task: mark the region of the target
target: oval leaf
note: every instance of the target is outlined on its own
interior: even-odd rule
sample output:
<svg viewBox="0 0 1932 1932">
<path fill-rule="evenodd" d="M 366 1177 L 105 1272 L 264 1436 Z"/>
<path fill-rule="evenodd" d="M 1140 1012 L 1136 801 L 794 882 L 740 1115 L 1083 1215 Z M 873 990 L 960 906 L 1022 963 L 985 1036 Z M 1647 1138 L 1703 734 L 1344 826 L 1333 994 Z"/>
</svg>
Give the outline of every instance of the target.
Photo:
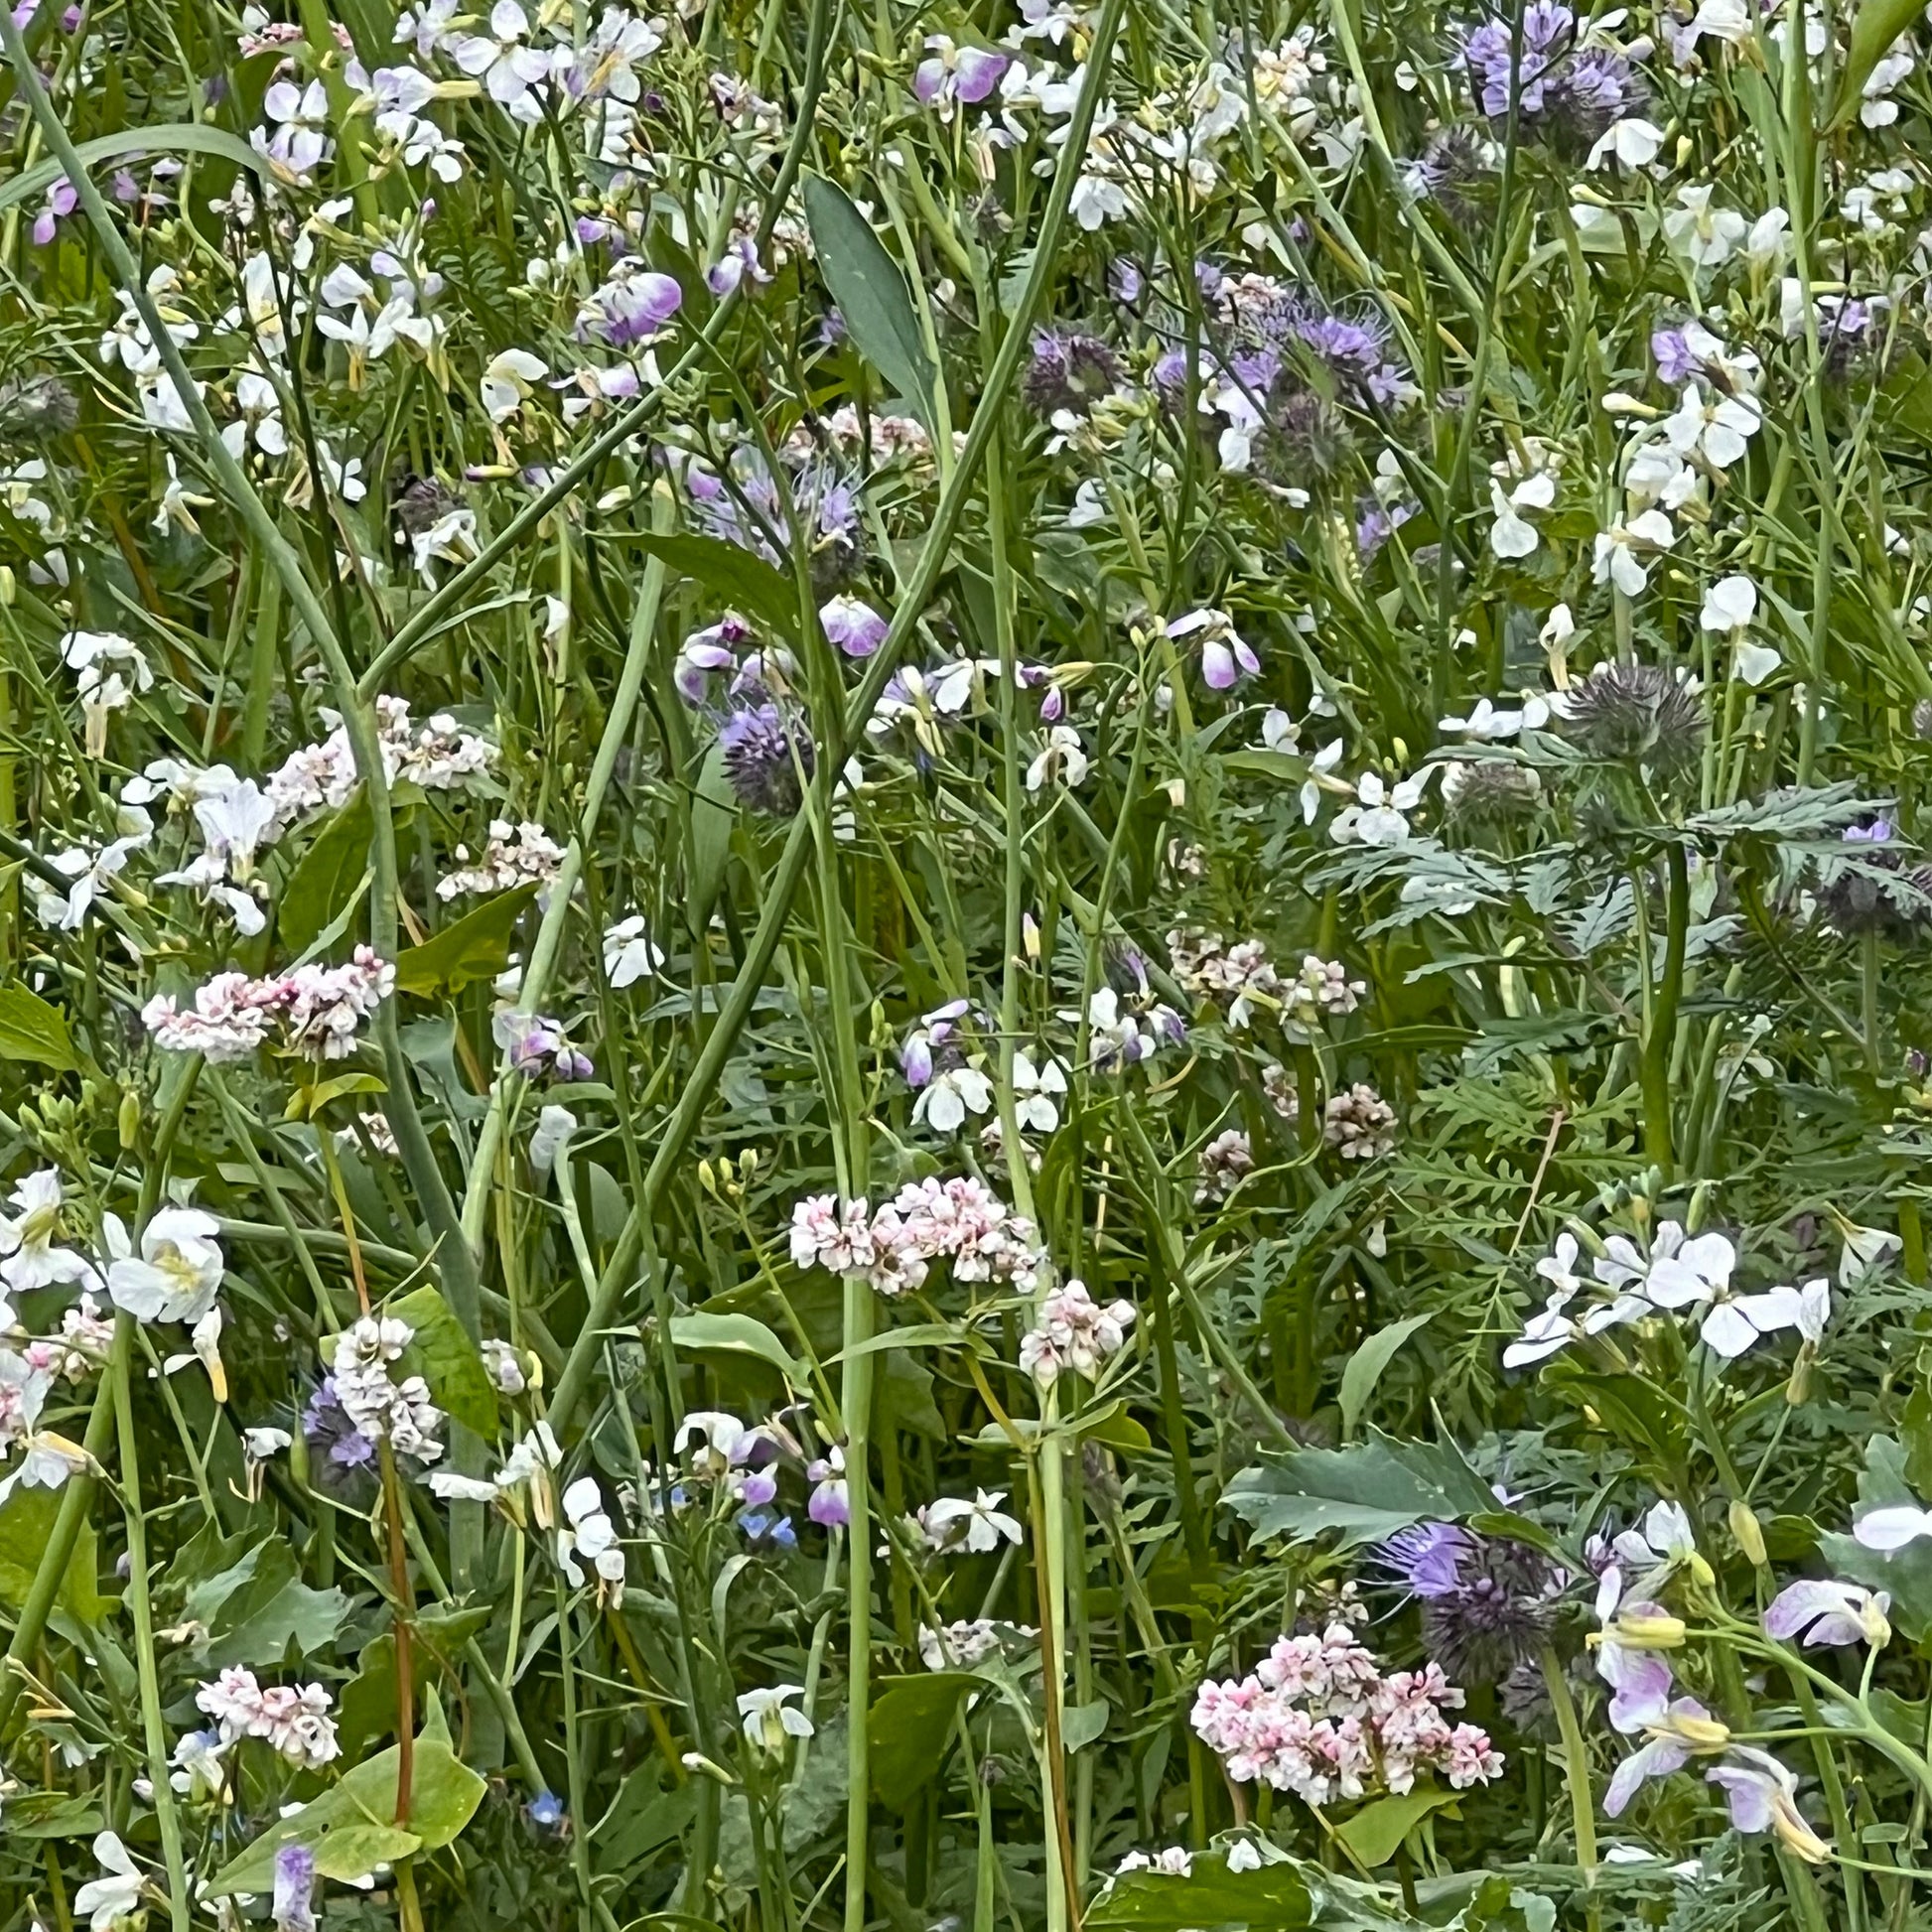
<svg viewBox="0 0 1932 1932">
<path fill-rule="evenodd" d="M 422 999 L 455 992 L 478 980 L 493 980 L 507 964 L 514 926 L 539 890 L 532 883 L 491 897 L 420 945 L 403 951 L 396 963 L 396 990 Z"/>
<path fill-rule="evenodd" d="M 75 1071 L 79 1065 L 63 1012 L 27 988 L 16 986 L 0 988 L 0 1059 L 36 1064 L 58 1071 Z"/>
<path fill-rule="evenodd" d="M 798 606 L 790 580 L 759 556 L 738 545 L 708 536 L 689 534 L 641 534 L 630 538 L 650 555 L 661 559 L 669 571 L 701 584 L 743 612 L 796 638 L 800 625 Z"/>
<path fill-rule="evenodd" d="M 1433 1311 L 1406 1317 L 1373 1334 L 1357 1348 L 1344 1369 L 1340 1384 L 1339 1403 L 1344 1435 L 1352 1435 L 1361 1414 L 1387 1366 L 1406 1339 L 1433 1319 Z"/>
<path fill-rule="evenodd" d="M 415 1334 L 403 1358 L 404 1371 L 422 1374 L 438 1406 L 459 1423 L 485 1437 L 494 1436 L 498 1421 L 497 1394 L 478 1351 L 438 1289 L 425 1285 L 390 1305 L 385 1312 L 410 1324 Z"/>
<path fill-rule="evenodd" d="M 849 337 L 864 357 L 930 430 L 934 427 L 934 376 L 903 276 L 867 221 L 843 190 L 824 178 L 807 174 L 803 183 L 803 198 L 818 266 L 844 320 Z"/>
<path fill-rule="evenodd" d="M 786 1350 L 776 1334 L 766 1324 L 748 1314 L 698 1312 L 671 1317 L 670 1327 L 671 1339 L 678 1348 L 693 1351 L 723 1351 L 753 1355 L 770 1364 L 793 1383 L 802 1384 L 807 1376 L 804 1366 Z"/>
</svg>

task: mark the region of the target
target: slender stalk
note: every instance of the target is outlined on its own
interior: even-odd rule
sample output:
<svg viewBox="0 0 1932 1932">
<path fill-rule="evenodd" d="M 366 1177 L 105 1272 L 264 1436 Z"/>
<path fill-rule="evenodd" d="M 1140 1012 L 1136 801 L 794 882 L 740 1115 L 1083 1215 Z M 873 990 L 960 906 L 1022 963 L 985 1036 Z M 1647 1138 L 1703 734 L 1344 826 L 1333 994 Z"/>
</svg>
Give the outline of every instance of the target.
<svg viewBox="0 0 1932 1932">
<path fill-rule="evenodd" d="M 942 492 L 917 563 L 908 578 L 890 625 L 838 727 L 815 752 L 815 807 L 827 817 L 845 760 L 913 634 L 944 568 L 970 489 L 981 468 L 1051 277 L 1059 244 L 1126 0 L 1103 0 L 1086 68 L 1089 76 L 1070 122 L 1025 286 L 1012 311 L 949 486 Z M 801 814 L 790 831 L 774 874 L 767 880 L 759 924 L 669 1120 L 664 1125 L 639 1198 L 633 1203 L 558 1384 L 550 1412 L 554 1428 L 565 1431 L 587 1389 L 603 1339 L 632 1279 L 645 1231 L 700 1123 L 776 953 L 811 852 L 811 814 Z"/>
<path fill-rule="evenodd" d="M 170 1776 L 168 1731 L 161 1698 L 149 1582 L 146 1531 L 141 1492 L 138 1432 L 131 1408 L 130 1369 L 136 1321 L 124 1312 L 117 1317 L 109 1374 L 115 1383 L 119 1441 L 120 1484 L 127 1538 L 128 1587 L 148 1772 L 168 1881 L 168 1906 L 173 1932 L 189 1932 L 192 1911 L 180 1820 Z"/>
</svg>

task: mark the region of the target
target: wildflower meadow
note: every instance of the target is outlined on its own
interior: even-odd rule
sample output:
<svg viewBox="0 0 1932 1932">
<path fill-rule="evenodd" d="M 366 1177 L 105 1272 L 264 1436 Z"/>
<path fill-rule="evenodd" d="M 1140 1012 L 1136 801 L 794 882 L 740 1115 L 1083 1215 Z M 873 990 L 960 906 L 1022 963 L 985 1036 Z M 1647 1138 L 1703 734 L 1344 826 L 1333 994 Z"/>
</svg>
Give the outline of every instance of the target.
<svg viewBox="0 0 1932 1932">
<path fill-rule="evenodd" d="M 1920 0 L 19 0 L 0 29 L 0 1932 L 1929 1932 L 1932 1864 L 1932 82 Z"/>
</svg>

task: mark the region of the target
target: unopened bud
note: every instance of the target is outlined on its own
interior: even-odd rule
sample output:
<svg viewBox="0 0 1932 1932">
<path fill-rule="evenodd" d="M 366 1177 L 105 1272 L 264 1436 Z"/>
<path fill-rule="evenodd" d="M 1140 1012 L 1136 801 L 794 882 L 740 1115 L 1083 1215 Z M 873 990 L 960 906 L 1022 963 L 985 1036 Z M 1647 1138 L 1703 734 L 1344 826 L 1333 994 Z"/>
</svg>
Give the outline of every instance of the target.
<svg viewBox="0 0 1932 1932">
<path fill-rule="evenodd" d="M 1681 1647 L 1687 1639 L 1687 1627 L 1683 1619 L 1663 1613 L 1640 1612 L 1617 1616 L 1613 1626 L 1616 1642 L 1625 1648 L 1639 1650 L 1661 1650 Z"/>
<path fill-rule="evenodd" d="M 1730 1503 L 1728 1511 L 1728 1524 L 1738 1547 L 1754 1567 L 1762 1567 L 1766 1561 L 1766 1550 L 1761 1527 L 1755 1514 L 1744 1500 L 1738 1499 Z"/>
<path fill-rule="evenodd" d="M 142 1120 L 142 1108 L 139 1094 L 131 1089 L 123 1092 L 119 1105 L 117 1121 L 119 1145 L 123 1151 L 132 1151 L 136 1144 Z"/>
</svg>

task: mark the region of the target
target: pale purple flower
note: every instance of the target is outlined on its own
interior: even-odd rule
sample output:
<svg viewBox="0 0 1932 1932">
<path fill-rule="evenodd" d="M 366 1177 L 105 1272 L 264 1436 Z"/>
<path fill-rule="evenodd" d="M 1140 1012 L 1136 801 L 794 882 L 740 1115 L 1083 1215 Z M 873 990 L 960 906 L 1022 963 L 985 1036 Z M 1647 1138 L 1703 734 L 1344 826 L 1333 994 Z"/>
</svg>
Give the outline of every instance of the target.
<svg viewBox="0 0 1932 1932">
<path fill-rule="evenodd" d="M 55 239 L 59 222 L 71 214 L 77 204 L 77 195 L 65 174 L 47 189 L 45 207 L 35 221 L 32 232 L 35 245 L 43 247 L 50 246 Z"/>
<path fill-rule="evenodd" d="M 833 1444 L 824 1457 L 816 1459 L 807 1466 L 806 1475 L 815 1485 L 807 1505 L 807 1515 L 812 1522 L 826 1528 L 849 1527 L 851 1516 L 844 1452 L 841 1446 Z"/>
<path fill-rule="evenodd" d="M 826 637 L 850 658 L 870 657 L 885 639 L 889 628 L 888 621 L 860 599 L 839 594 L 821 606 L 819 616 Z"/>
<path fill-rule="evenodd" d="M 1260 674 L 1259 657 L 1238 633 L 1228 613 L 1217 609 L 1198 609 L 1168 623 L 1166 633 L 1173 642 L 1198 635 L 1203 681 L 1213 690 L 1228 690 L 1245 678 Z"/>
<path fill-rule="evenodd" d="M 914 71 L 913 93 L 922 104 L 938 106 L 947 113 L 952 103 L 973 104 L 986 100 L 998 85 L 1011 62 L 1010 56 L 997 50 L 957 46 L 945 35 L 935 34 L 926 37 L 927 56 Z"/>
<path fill-rule="evenodd" d="M 316 1871 L 314 1851 L 300 1844 L 284 1845 L 276 1854 L 273 1868 L 272 1919 L 277 1932 L 315 1932 L 316 1921 L 313 1904 Z"/>
<path fill-rule="evenodd" d="M 1801 1580 L 1786 1587 L 1763 1613 L 1765 1633 L 1780 1640 L 1796 1639 L 1808 1646 L 1848 1646 L 1868 1643 L 1877 1649 L 1889 1641 L 1889 1593 L 1827 1580 Z"/>
</svg>

